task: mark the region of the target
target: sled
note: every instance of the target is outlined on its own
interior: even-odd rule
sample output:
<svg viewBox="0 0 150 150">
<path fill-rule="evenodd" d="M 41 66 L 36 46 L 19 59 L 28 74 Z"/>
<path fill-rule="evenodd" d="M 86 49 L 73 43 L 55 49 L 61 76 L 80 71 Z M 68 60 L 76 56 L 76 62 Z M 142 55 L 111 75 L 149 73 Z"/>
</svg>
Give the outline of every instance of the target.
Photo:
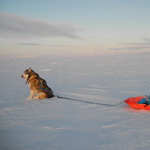
<svg viewBox="0 0 150 150">
<path fill-rule="evenodd" d="M 124 101 L 126 103 L 131 107 L 134 108 L 139 109 L 143 109 L 150 110 L 150 97 L 144 96 L 139 96 L 137 97 L 131 97 Z"/>
</svg>

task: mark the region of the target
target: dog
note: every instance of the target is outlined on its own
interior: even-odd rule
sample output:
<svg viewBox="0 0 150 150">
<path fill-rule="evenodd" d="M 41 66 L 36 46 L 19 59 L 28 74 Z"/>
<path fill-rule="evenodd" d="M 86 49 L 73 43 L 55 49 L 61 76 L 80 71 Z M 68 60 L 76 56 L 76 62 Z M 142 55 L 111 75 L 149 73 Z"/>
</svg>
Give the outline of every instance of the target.
<svg viewBox="0 0 150 150">
<path fill-rule="evenodd" d="M 26 83 L 28 83 L 30 90 L 30 96 L 26 99 L 41 99 L 52 98 L 54 96 L 53 93 L 52 89 L 49 87 L 48 86 L 45 80 L 43 79 L 35 72 L 30 68 L 28 70 L 27 68 L 24 72 L 24 73 L 21 77 L 25 79 L 26 81 Z"/>
</svg>

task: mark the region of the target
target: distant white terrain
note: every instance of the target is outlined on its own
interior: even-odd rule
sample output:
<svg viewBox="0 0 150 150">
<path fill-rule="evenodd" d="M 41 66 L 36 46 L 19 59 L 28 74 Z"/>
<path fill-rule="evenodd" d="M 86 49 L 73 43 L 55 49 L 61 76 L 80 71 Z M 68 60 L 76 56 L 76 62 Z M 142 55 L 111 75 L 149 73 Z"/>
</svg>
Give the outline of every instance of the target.
<svg viewBox="0 0 150 150">
<path fill-rule="evenodd" d="M 48 85 L 53 89 L 55 95 L 96 103 L 115 104 L 119 103 L 130 97 L 145 95 L 150 95 L 150 53 L 143 53 L 139 54 L 133 54 L 96 56 L 57 58 L 45 56 L 33 57 L 1 57 L 0 62 L 0 149 L 3 150 L 150 150 L 150 111 L 144 110 L 138 110 L 131 108 L 126 103 L 116 106 L 108 106 L 84 103 L 85 102 L 78 102 L 73 100 L 59 99 L 55 97 L 51 99 L 39 100 L 29 100 L 25 99 L 29 96 L 29 89 L 25 82 L 21 77 L 24 71 L 30 67 L 47 81 Z"/>
</svg>

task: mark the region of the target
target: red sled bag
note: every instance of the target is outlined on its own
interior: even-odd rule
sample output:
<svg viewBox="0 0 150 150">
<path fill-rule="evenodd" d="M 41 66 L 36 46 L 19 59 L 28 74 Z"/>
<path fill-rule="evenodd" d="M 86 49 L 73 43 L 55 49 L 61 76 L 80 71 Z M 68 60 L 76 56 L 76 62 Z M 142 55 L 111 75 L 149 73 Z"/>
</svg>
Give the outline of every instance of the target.
<svg viewBox="0 0 150 150">
<path fill-rule="evenodd" d="M 123 101 L 128 104 L 130 107 L 138 109 L 143 109 L 150 110 L 150 96 L 137 96 L 139 97 L 133 97 L 126 99 L 128 100 Z"/>
</svg>

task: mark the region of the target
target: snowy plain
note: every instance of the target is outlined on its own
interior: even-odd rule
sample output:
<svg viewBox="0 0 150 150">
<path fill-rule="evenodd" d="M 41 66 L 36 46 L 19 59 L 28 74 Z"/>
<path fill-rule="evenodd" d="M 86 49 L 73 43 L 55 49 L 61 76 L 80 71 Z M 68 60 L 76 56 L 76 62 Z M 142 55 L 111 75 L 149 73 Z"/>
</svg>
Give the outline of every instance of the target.
<svg viewBox="0 0 150 150">
<path fill-rule="evenodd" d="M 96 56 L 57 58 L 48 56 L 28 57 L 21 58 L 19 57 L 1 57 L 0 62 L 0 79 L 1 83 L 0 90 L 0 149 L 3 150 L 82 150 L 114 150 L 118 149 L 123 150 L 150 150 L 150 111 L 144 110 L 139 110 L 131 108 L 125 103 L 114 107 L 97 105 L 74 101 L 71 101 L 55 97 L 51 99 L 39 100 L 25 100 L 29 95 L 29 89 L 25 82 L 21 77 L 25 69 L 31 68 L 47 81 L 48 84 L 53 90 L 56 95 L 97 103 L 117 104 L 130 97 L 145 95 L 150 95 L 150 53 L 133 54 Z"/>
</svg>

